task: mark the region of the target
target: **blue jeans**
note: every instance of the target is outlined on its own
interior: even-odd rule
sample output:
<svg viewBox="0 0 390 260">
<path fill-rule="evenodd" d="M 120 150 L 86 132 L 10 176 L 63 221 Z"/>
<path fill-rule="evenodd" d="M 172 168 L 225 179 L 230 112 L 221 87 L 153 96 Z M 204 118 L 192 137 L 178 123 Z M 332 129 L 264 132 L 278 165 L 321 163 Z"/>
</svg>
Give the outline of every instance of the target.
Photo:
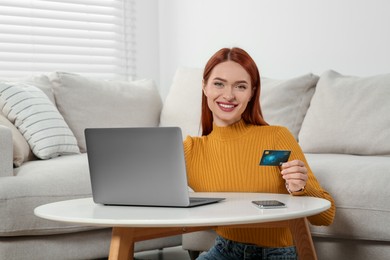
<svg viewBox="0 0 390 260">
<path fill-rule="evenodd" d="M 298 258 L 296 252 L 295 246 L 290 247 L 276 248 L 259 247 L 255 245 L 239 243 L 225 239 L 219 236 L 217 236 L 215 244 L 209 251 L 201 254 L 196 260 L 240 260 L 238 259 L 247 260 L 297 260 Z"/>
</svg>

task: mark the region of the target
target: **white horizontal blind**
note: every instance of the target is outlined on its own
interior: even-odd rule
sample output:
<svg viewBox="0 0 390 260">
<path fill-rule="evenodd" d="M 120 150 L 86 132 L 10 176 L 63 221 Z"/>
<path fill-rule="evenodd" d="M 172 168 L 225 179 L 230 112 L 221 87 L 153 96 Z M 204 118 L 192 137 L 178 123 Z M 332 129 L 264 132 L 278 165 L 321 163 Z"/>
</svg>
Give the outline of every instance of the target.
<svg viewBox="0 0 390 260">
<path fill-rule="evenodd" d="M 53 71 L 64 71 L 78 73 L 85 75 L 109 79 L 130 79 L 135 72 L 134 61 L 135 56 L 133 27 L 134 21 L 134 3 L 130 0 L 7 0 L 0 0 L 0 78 L 23 77 L 38 73 L 49 73 Z"/>
</svg>

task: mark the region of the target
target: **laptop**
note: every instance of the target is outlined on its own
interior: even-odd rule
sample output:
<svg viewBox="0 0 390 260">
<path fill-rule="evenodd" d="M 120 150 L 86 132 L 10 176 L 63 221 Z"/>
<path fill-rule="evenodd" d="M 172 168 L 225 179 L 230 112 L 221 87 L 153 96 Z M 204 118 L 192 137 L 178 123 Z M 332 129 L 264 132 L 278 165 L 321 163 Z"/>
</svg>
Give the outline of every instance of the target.
<svg viewBox="0 0 390 260">
<path fill-rule="evenodd" d="M 148 206 L 175 207 L 191 207 L 215 203 L 224 199 L 222 198 L 190 198 L 187 180 L 182 134 L 180 127 L 149 127 L 133 128 L 85 128 L 85 135 L 93 199 L 95 203 L 109 205 Z"/>
</svg>

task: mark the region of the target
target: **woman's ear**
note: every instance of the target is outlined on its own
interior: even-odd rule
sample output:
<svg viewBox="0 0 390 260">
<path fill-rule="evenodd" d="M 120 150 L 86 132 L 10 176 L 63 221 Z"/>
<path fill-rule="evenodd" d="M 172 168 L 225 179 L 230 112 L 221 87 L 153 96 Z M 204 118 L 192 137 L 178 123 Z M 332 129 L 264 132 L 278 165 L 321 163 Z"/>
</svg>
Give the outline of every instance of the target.
<svg viewBox="0 0 390 260">
<path fill-rule="evenodd" d="M 207 96 L 206 93 L 206 83 L 203 79 L 202 82 L 202 90 L 204 95 Z"/>
</svg>

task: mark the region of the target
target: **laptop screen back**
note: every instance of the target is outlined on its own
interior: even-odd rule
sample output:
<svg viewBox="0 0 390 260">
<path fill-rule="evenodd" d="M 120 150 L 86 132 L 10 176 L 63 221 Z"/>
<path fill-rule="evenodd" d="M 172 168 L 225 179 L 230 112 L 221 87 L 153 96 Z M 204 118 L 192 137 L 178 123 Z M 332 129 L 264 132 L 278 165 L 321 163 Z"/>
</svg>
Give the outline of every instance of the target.
<svg viewBox="0 0 390 260">
<path fill-rule="evenodd" d="M 92 188 L 93 198 L 96 203 L 116 205 L 161 206 L 187 206 L 189 202 L 186 170 L 181 130 L 177 127 L 153 127 L 149 128 L 93 128 L 85 130 L 86 141 Z"/>
</svg>

